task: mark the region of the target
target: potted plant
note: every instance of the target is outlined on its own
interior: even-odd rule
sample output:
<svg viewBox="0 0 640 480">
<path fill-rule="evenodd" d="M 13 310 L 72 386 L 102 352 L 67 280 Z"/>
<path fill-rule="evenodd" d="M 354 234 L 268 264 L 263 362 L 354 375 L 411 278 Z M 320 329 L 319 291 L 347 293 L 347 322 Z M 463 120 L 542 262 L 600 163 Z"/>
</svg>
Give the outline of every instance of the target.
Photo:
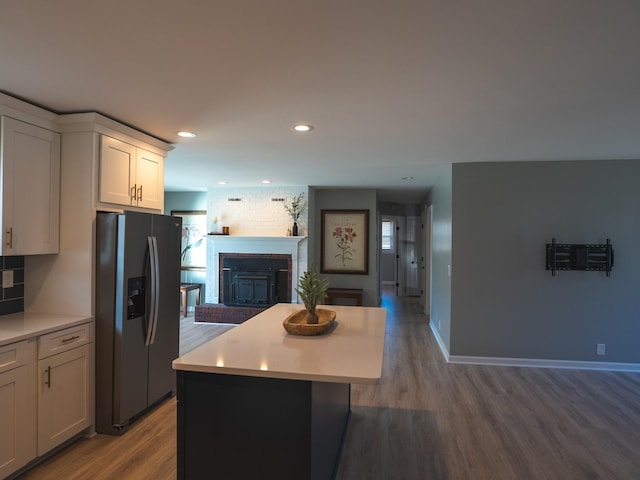
<svg viewBox="0 0 640 480">
<path fill-rule="evenodd" d="M 320 276 L 318 272 L 312 266 L 299 278 L 299 285 L 296 289 L 296 291 L 302 299 L 304 303 L 307 312 L 306 319 L 306 324 L 318 324 L 318 316 L 316 312 L 316 307 L 319 302 L 324 300 L 328 286 L 328 280 Z"/>
<path fill-rule="evenodd" d="M 298 236 L 298 227 L 297 222 L 300 216 L 304 210 L 306 206 L 304 200 L 304 193 L 301 193 L 292 198 L 291 203 L 284 203 L 284 207 L 287 212 L 293 221 L 291 232 L 292 236 Z"/>
</svg>

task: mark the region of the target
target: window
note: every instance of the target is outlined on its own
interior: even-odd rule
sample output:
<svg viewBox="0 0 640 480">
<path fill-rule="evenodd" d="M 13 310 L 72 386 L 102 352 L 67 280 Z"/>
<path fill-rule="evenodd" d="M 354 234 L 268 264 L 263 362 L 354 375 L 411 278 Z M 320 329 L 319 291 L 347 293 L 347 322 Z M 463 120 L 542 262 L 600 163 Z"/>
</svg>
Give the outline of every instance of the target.
<svg viewBox="0 0 640 480">
<path fill-rule="evenodd" d="M 395 228 L 394 226 L 394 222 L 389 220 L 382 220 L 381 239 L 381 248 L 383 252 L 394 252 L 394 232 Z"/>
</svg>

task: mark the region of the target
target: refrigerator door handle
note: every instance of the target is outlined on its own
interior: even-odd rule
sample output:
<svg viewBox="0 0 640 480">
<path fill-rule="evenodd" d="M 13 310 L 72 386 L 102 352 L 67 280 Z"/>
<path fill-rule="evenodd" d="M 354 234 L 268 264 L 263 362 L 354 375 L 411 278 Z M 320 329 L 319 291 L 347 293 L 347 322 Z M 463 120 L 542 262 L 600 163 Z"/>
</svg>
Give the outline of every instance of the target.
<svg viewBox="0 0 640 480">
<path fill-rule="evenodd" d="M 155 250 L 154 237 L 150 236 L 147 239 L 148 245 L 149 283 L 148 287 L 149 295 L 149 306 L 148 313 L 146 317 L 146 328 L 145 347 L 151 345 L 154 325 L 156 300 L 156 293 L 155 289 L 156 285 L 156 275 L 157 269 L 155 263 L 157 257 L 155 254 Z"/>
<path fill-rule="evenodd" d="M 150 344 L 154 344 L 158 321 L 159 303 L 160 270 L 159 265 L 159 257 L 158 253 L 157 240 L 155 236 L 152 236 L 153 251 L 154 257 L 153 265 L 155 270 L 155 275 L 152 274 L 153 296 L 152 294 L 153 308 L 153 313 L 152 330 Z"/>
</svg>

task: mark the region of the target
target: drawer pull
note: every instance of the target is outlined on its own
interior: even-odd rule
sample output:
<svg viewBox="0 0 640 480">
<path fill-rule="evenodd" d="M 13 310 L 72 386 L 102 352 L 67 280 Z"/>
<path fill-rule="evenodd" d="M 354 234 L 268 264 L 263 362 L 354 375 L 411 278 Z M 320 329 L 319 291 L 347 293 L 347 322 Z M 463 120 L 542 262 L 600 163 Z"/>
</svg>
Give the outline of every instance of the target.
<svg viewBox="0 0 640 480">
<path fill-rule="evenodd" d="M 47 381 L 46 379 L 45 384 L 50 390 L 51 386 L 51 367 L 49 366 L 46 371 L 47 375 Z"/>
<path fill-rule="evenodd" d="M 80 338 L 80 335 L 74 335 L 74 336 L 62 339 L 62 343 L 67 343 L 76 340 Z"/>
</svg>

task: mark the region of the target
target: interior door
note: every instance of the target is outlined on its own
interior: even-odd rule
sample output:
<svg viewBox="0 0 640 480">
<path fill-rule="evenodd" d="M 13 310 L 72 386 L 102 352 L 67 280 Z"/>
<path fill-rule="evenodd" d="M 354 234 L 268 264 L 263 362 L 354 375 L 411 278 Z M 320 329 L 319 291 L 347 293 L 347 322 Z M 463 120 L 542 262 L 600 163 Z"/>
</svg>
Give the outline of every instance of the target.
<svg viewBox="0 0 640 480">
<path fill-rule="evenodd" d="M 401 296 L 405 294 L 405 280 L 406 282 L 405 273 L 406 266 L 405 257 L 405 250 L 406 246 L 404 241 L 405 235 L 405 217 L 396 217 L 396 224 L 395 240 L 396 250 L 396 295 Z"/>
<path fill-rule="evenodd" d="M 430 314 L 431 299 L 431 247 L 432 225 L 432 206 L 428 206 L 423 211 L 423 217 L 422 221 L 424 226 L 422 236 L 423 236 L 422 249 L 422 271 L 421 275 L 423 280 L 422 297 L 422 301 L 424 308 L 424 313 L 428 315 Z"/>
<path fill-rule="evenodd" d="M 420 258 L 420 238 L 418 229 L 420 225 L 419 217 L 413 216 L 407 216 L 405 220 L 405 232 L 403 242 L 404 246 L 403 251 L 403 256 L 402 260 L 404 264 L 404 294 L 408 296 L 416 296 L 420 295 L 420 280 L 419 276 Z"/>
</svg>

